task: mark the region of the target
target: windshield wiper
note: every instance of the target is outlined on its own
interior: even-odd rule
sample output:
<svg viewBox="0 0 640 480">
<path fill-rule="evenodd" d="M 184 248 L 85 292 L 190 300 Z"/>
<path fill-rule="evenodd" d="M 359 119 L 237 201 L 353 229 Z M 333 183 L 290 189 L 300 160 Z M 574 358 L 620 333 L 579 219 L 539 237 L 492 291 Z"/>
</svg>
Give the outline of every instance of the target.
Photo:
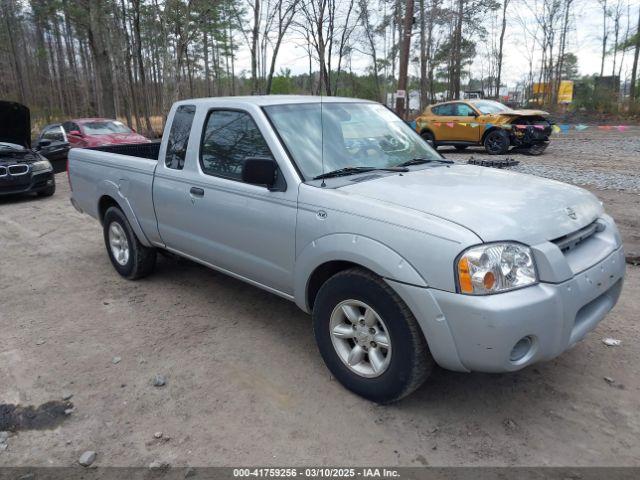
<svg viewBox="0 0 640 480">
<path fill-rule="evenodd" d="M 431 163 L 433 162 L 449 164 L 455 163 L 451 160 L 439 159 L 413 158 L 415 159 L 408 160 L 396 166 L 399 167 L 406 167 L 410 166 Z"/>
<path fill-rule="evenodd" d="M 346 167 L 342 168 L 332 171 L 313 177 L 313 180 L 349 175 L 373 171 L 407 172 L 409 170 L 402 165 L 398 166 L 390 167 L 370 167 L 366 166 L 354 167 Z"/>
</svg>

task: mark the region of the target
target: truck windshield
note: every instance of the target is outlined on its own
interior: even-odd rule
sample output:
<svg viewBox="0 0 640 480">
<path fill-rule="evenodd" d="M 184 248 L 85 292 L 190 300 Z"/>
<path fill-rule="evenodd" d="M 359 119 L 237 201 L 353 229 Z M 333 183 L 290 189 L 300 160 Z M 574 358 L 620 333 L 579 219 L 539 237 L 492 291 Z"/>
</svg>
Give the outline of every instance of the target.
<svg viewBox="0 0 640 480">
<path fill-rule="evenodd" d="M 417 158 L 438 160 L 442 158 L 408 125 L 380 104 L 370 103 L 350 103 L 326 102 L 324 103 L 294 104 L 268 106 L 264 109 L 294 160 L 306 179 L 311 179 L 324 173 L 346 168 L 359 167 L 384 168 L 393 167 Z"/>
</svg>

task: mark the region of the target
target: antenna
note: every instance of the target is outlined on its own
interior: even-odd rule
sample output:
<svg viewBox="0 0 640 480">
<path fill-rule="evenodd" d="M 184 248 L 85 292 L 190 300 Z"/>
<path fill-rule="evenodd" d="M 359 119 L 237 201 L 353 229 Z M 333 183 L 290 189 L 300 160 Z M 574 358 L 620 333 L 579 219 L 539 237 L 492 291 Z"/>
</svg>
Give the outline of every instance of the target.
<svg viewBox="0 0 640 480">
<path fill-rule="evenodd" d="M 323 119 L 324 121 L 323 114 L 323 101 L 322 88 L 320 88 L 320 104 L 321 126 L 321 156 L 322 174 L 326 173 L 325 172 L 324 161 L 324 126 Z M 322 179 L 321 187 L 326 187 L 325 178 Z"/>
</svg>

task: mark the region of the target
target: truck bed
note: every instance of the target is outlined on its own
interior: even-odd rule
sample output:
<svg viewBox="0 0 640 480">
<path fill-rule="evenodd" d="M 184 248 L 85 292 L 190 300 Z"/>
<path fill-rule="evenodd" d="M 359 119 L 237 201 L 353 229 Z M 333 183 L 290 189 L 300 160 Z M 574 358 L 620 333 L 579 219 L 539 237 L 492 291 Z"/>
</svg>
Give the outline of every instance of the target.
<svg viewBox="0 0 640 480">
<path fill-rule="evenodd" d="M 155 141 L 150 143 L 134 144 L 107 145 L 103 146 L 90 148 L 90 150 L 95 150 L 104 152 L 136 157 L 154 160 L 158 160 L 159 156 L 161 141 Z"/>
<path fill-rule="evenodd" d="M 89 149 L 75 148 L 70 150 L 68 166 L 73 194 L 73 204 L 79 209 L 95 218 L 100 219 L 100 199 L 104 196 L 122 199 L 120 205 L 138 236 L 144 243 L 150 239 L 158 239 L 157 226 L 152 195 L 153 176 L 158 163 L 158 155 L 160 143 L 113 145 Z"/>
</svg>

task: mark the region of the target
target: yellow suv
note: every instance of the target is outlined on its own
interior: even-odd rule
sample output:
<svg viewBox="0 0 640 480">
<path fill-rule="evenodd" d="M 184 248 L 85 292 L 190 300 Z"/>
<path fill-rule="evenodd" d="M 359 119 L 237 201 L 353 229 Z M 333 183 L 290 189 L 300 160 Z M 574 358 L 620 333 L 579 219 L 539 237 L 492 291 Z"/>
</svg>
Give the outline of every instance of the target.
<svg viewBox="0 0 640 480">
<path fill-rule="evenodd" d="M 496 101 L 479 99 L 475 100 L 463 100 L 440 103 L 427 107 L 423 113 L 416 118 L 416 131 L 435 148 L 441 145 L 452 145 L 458 150 L 463 150 L 469 146 L 481 145 L 491 155 L 506 153 L 510 147 L 515 147 L 524 153 L 535 155 L 541 154 L 547 147 L 552 128 L 548 113 L 540 110 L 514 110 Z"/>
</svg>

